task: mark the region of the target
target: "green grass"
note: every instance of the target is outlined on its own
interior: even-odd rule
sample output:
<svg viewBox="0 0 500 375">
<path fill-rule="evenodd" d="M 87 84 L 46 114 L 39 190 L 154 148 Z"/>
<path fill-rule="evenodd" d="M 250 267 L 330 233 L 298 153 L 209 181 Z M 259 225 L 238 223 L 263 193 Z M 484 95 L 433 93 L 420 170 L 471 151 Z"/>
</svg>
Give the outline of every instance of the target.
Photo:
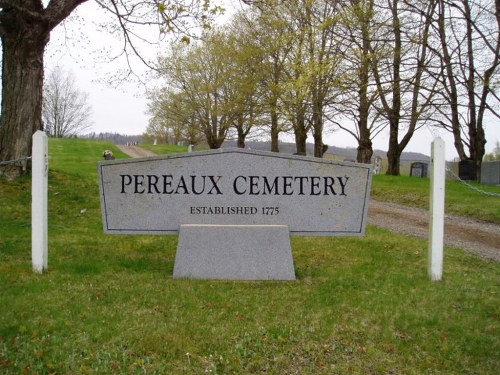
<svg viewBox="0 0 500 375">
<path fill-rule="evenodd" d="M 112 149 L 118 157 L 123 157 L 111 145 L 83 140 L 50 139 L 49 205 L 49 271 L 40 276 L 31 272 L 30 205 L 30 177 L 10 182 L 0 181 L 0 373 L 79 374 L 111 373 L 214 374 L 498 374 L 500 367 L 500 313 L 499 294 L 500 264 L 479 259 L 458 249 L 446 248 L 443 282 L 429 282 L 427 275 L 427 242 L 370 227 L 363 238 L 293 237 L 292 244 L 297 282 L 251 282 L 172 280 L 177 236 L 103 235 L 97 185 L 96 165 L 105 149 Z M 414 178 L 399 188 L 414 188 Z"/>
<path fill-rule="evenodd" d="M 139 146 L 142 148 L 149 150 L 159 155 L 169 154 L 176 153 L 181 153 L 188 152 L 188 146 L 180 146 L 168 144 L 159 144 L 155 145 L 151 144 L 140 144 Z"/>
<path fill-rule="evenodd" d="M 96 178 L 97 170 L 97 162 L 104 160 L 103 153 L 106 150 L 111 150 L 117 159 L 122 159 L 128 157 L 114 145 L 104 141 L 98 141 L 90 139 L 81 139 L 69 138 L 59 139 L 51 138 L 49 145 L 49 166 L 51 171 L 63 172 L 75 176 L 79 176 L 85 178 Z"/>
</svg>

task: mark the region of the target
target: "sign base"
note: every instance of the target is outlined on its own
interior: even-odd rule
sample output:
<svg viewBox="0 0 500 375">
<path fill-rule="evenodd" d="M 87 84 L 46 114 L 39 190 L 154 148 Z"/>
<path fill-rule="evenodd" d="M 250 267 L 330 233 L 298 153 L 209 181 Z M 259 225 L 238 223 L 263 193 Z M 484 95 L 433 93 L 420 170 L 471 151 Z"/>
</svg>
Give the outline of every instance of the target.
<svg viewBox="0 0 500 375">
<path fill-rule="evenodd" d="M 284 225 L 202 225 L 190 224 L 180 226 L 179 239 L 173 275 L 174 278 L 212 279 L 229 280 L 295 280 L 294 266 L 290 243 L 290 236 L 288 226 Z"/>
</svg>

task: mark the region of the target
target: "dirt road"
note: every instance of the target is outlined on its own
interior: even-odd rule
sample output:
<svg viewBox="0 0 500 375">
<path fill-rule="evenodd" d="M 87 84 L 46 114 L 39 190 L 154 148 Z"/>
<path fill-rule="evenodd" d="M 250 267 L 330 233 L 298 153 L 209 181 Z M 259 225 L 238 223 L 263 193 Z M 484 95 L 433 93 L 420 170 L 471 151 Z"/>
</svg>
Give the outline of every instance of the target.
<svg viewBox="0 0 500 375">
<path fill-rule="evenodd" d="M 445 215 L 445 244 L 449 246 L 462 248 L 484 258 L 500 261 L 500 224 L 488 222 L 468 217 L 464 217 L 451 215 Z M 378 201 L 371 201 L 369 209 L 369 214 L 368 223 L 374 225 L 394 231 L 421 238 L 428 239 L 429 214 L 427 210 Z"/>
<path fill-rule="evenodd" d="M 483 221 L 474 218 L 446 215 L 445 220 L 445 244 L 448 246 L 457 247 L 471 252 L 483 258 L 489 259 L 500 262 L 500 224 Z M 429 214 L 427 210 L 399 205 L 397 204 L 373 200 L 370 202 L 368 224 L 373 225 L 412 236 L 427 239 L 428 237 Z M 131 157 L 137 157 L 154 156 L 154 153 L 136 146 L 128 146 L 120 145 L 119 148 Z"/>
<path fill-rule="evenodd" d="M 117 145 L 117 146 L 121 151 L 134 158 L 139 157 L 157 156 L 156 155 L 155 153 L 137 146 Z"/>
</svg>

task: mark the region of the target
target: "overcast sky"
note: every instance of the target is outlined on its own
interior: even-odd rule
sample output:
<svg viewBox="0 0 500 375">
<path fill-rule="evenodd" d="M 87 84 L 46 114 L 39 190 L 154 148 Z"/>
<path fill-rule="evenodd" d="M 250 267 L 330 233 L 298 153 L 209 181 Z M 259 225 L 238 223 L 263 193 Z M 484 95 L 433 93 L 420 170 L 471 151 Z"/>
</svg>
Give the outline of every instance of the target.
<svg viewBox="0 0 500 375">
<path fill-rule="evenodd" d="M 93 132 L 115 132 L 132 135 L 143 134 L 148 124 L 146 88 L 136 80 L 120 84 L 118 87 L 113 87 L 107 83 L 111 77 L 126 67 L 125 60 L 121 58 L 109 61 L 120 52 L 121 43 L 96 24 L 97 15 L 101 19 L 103 12 L 92 0 L 80 6 L 72 18 L 56 29 L 51 36 L 51 41 L 46 51 L 45 64 L 47 71 L 59 65 L 74 75 L 76 86 L 89 94 L 89 101 L 92 108 Z M 447 160 L 451 160 L 457 156 L 452 137 L 443 130 L 432 133 L 428 128 L 421 128 L 405 150 L 430 154 L 430 145 L 435 135 L 441 136 L 445 140 Z M 353 137 L 343 132 L 339 131 L 326 136 L 325 143 L 333 146 L 344 147 L 358 147 Z M 491 152 L 497 141 L 500 141 L 500 120 L 486 124 L 487 144 L 487 152 Z M 155 80 L 138 61 L 133 61 L 134 67 L 141 79 L 151 88 L 155 86 Z M 387 149 L 388 136 L 387 132 L 378 136 L 374 141 L 374 148 L 383 150 Z M 147 51 L 152 60 L 161 52 L 151 45 Z M 293 141 L 293 137 L 287 137 L 286 141 Z M 236 4 L 238 0 L 227 0 Z M 313 142 L 311 136 L 308 142 Z"/>
</svg>

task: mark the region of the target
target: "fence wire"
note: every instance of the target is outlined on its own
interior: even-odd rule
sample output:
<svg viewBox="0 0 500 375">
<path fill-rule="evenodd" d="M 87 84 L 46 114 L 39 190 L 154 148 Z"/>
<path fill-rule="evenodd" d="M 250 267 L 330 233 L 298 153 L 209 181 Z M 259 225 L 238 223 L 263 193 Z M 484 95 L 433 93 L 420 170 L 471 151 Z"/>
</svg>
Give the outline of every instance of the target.
<svg viewBox="0 0 500 375">
<path fill-rule="evenodd" d="M 458 176 L 447 166 L 445 168 L 448 173 L 453 176 L 456 180 L 460 182 L 468 188 L 481 194 L 489 196 L 500 197 L 500 194 L 486 191 L 480 189 L 468 183 L 467 181 L 463 180 Z M 443 138 L 440 133 L 439 129 L 430 126 L 430 125 L 426 124 L 426 126 L 428 130 L 434 138 L 439 137 Z"/>
<path fill-rule="evenodd" d="M 481 194 L 489 196 L 500 197 L 500 193 L 495 193 L 482 190 L 468 183 L 467 181 L 463 180 L 458 176 L 448 167 L 446 167 L 446 171 L 450 174 L 457 180 L 467 187 L 468 188 Z"/>
<path fill-rule="evenodd" d="M 32 159 L 30 158 L 32 157 L 24 157 L 22 158 L 13 160 L 5 161 L 0 161 L 0 166 L 5 165 L 16 164 L 23 161 Z"/>
</svg>

